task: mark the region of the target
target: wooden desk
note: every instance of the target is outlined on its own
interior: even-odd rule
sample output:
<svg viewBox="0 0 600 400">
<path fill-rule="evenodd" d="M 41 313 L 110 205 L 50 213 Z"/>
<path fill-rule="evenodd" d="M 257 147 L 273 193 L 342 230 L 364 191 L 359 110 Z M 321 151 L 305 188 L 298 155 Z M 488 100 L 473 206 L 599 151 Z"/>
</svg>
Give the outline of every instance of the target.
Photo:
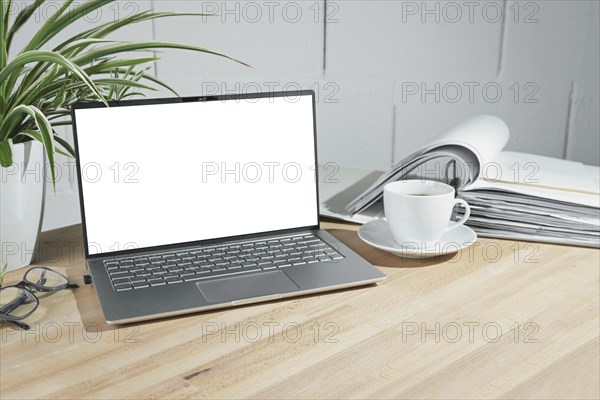
<svg viewBox="0 0 600 400">
<path fill-rule="evenodd" d="M 380 285 L 119 327 L 104 324 L 93 287 L 84 286 L 74 291 L 63 291 L 40 299 L 40 308 L 30 320 L 32 331 L 21 331 L 2 323 L 0 398 L 114 399 L 119 398 L 488 398 L 599 398 L 599 377 L 599 273 L 599 250 L 481 239 L 471 251 L 436 260 L 406 261 L 369 247 L 359 240 L 352 224 L 323 223 L 325 228 L 384 271 L 390 277 Z M 83 266 L 79 225 L 43 234 L 42 254 L 55 260 L 41 262 L 67 274 L 75 282 L 82 283 Z M 8 284 L 20 279 L 24 271 L 11 272 Z"/>
</svg>

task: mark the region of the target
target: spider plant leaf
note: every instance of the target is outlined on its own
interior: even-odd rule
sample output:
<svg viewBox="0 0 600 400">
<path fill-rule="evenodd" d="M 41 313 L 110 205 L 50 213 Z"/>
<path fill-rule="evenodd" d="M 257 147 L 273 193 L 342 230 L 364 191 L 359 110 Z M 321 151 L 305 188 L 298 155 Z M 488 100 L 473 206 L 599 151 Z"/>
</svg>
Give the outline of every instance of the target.
<svg viewBox="0 0 600 400">
<path fill-rule="evenodd" d="M 157 57 L 144 57 L 142 58 L 135 58 L 119 60 L 108 60 L 98 64 L 93 65 L 89 67 L 84 68 L 85 73 L 91 76 L 99 72 L 108 70 L 109 71 L 115 68 L 135 66 L 150 63 L 161 59 Z"/>
<path fill-rule="evenodd" d="M 61 86 L 56 94 L 54 101 L 50 104 L 50 108 L 55 109 L 59 107 L 63 104 L 65 103 L 67 96 L 67 92 L 65 86 Z"/>
<path fill-rule="evenodd" d="M 192 45 L 160 41 L 146 41 L 144 42 L 132 42 L 120 43 L 104 47 L 100 47 L 85 53 L 73 59 L 74 63 L 81 66 L 89 63 L 98 58 L 125 52 L 144 50 L 154 50 L 159 48 L 163 48 L 187 50 L 210 54 L 226 58 L 246 66 L 250 66 L 248 64 L 221 53 L 215 52 L 208 49 Z"/>
<path fill-rule="evenodd" d="M 115 41 L 103 39 L 91 39 L 84 39 L 78 40 L 68 44 L 64 48 L 60 49 L 56 48 L 52 50 L 55 52 L 61 54 L 68 59 L 75 54 L 89 46 L 100 43 L 111 43 Z M 30 74 L 23 80 L 22 84 L 26 86 L 30 84 L 36 80 L 41 77 L 46 70 L 45 68 L 46 66 L 42 63 L 38 63 L 32 70 Z"/>
<path fill-rule="evenodd" d="M 10 5 L 3 0 L 1 0 L 0 3 L 0 69 L 4 68 L 7 63 L 8 53 L 8 49 L 6 41 L 6 33 L 8 22 L 8 16 Z"/>
<path fill-rule="evenodd" d="M 32 130 L 24 130 L 14 136 L 17 137 L 22 136 L 30 138 L 38 141 L 43 142 L 43 140 L 41 135 L 39 132 Z"/>
<path fill-rule="evenodd" d="M 56 48 L 52 50 L 66 56 L 72 55 L 69 53 L 74 53 L 92 45 L 103 43 L 113 43 L 116 41 L 107 39 L 89 38 L 84 39 L 80 39 L 72 42 L 61 48 Z"/>
<path fill-rule="evenodd" d="M 71 42 L 83 38 L 103 38 L 123 27 L 131 25 L 136 23 L 167 17 L 192 16 L 212 16 L 212 14 L 192 13 L 162 12 L 156 13 L 149 10 L 128 16 L 122 19 L 105 23 L 73 36 L 57 46 L 58 50 Z"/>
<path fill-rule="evenodd" d="M 28 44 L 24 47 L 23 52 L 39 49 L 58 34 L 63 31 L 68 26 L 92 12 L 114 1 L 115 0 L 97 0 L 87 1 L 82 3 L 65 13 L 64 12 L 73 2 L 73 0 L 66 0 L 60 9 L 49 18 L 37 32 Z"/>
<path fill-rule="evenodd" d="M 64 139 L 57 135 L 54 135 L 54 138 L 59 145 L 66 150 L 67 154 L 68 157 L 75 158 L 76 156 L 75 152 L 72 146 Z"/>
<path fill-rule="evenodd" d="M 0 32 L 4 37 L 5 40 L 8 32 L 8 28 L 10 15 L 12 9 L 12 5 L 13 1 L 11 0 L 6 0 L 4 5 L 4 9 L 1 13 L 0 11 L 0 16 L 3 20 L 3 28 Z"/>
<path fill-rule="evenodd" d="M 13 140 L 9 139 L 8 140 L 0 141 L 0 164 L 1 166 L 6 168 L 11 166 L 12 164 L 12 151 L 11 147 L 12 145 L 12 141 Z"/>
<path fill-rule="evenodd" d="M 179 94 L 172 88 L 160 79 L 156 78 L 151 75 L 144 74 L 142 78 L 143 79 L 150 81 L 166 89 L 175 95 L 179 97 Z M 108 72 L 98 72 L 100 73 L 96 73 L 96 75 L 106 74 Z M 122 73 L 126 70 L 122 69 L 118 69 L 119 73 Z"/>
<path fill-rule="evenodd" d="M 102 95 L 90 77 L 78 66 L 63 56 L 52 51 L 38 50 L 35 50 L 20 54 L 13 59 L 7 66 L 0 71 L 0 82 L 7 80 L 13 72 L 18 71 L 24 66 L 29 63 L 40 63 L 45 62 L 52 66 L 52 64 L 61 66 L 64 70 L 73 74 L 79 79 L 87 84 L 90 89 L 101 101 L 106 102 Z"/>
<path fill-rule="evenodd" d="M 73 149 L 70 144 L 60 137 L 55 134 L 54 137 L 55 141 L 63 147 L 55 146 L 55 152 L 69 158 L 75 158 L 75 153 Z M 36 131 L 32 130 L 24 130 L 15 136 L 22 136 L 30 138 L 39 141 L 43 143 L 43 139 L 40 133 Z"/>
<path fill-rule="evenodd" d="M 18 118 L 20 114 L 26 114 L 33 119 L 39 133 L 40 133 L 43 145 L 49 162 L 53 186 L 55 188 L 56 179 L 55 160 L 54 158 L 55 148 L 54 136 L 51 125 L 46 117 L 37 107 L 29 105 L 19 105 L 12 110 L 7 116 L 4 122 L 3 126 L 9 121 L 14 118 Z"/>
<path fill-rule="evenodd" d="M 18 30 L 26 23 L 37 9 L 42 5 L 45 0 L 36 0 L 36 1 L 23 9 L 16 17 L 11 27 L 6 36 L 7 50 L 10 50 L 10 46 L 12 42 L 13 37 Z"/>
</svg>

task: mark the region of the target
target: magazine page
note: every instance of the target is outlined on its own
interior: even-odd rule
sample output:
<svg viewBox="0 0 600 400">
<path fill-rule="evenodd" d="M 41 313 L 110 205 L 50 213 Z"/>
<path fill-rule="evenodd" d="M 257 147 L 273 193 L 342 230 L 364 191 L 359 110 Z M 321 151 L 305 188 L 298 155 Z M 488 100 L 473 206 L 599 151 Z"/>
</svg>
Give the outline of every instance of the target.
<svg viewBox="0 0 600 400">
<path fill-rule="evenodd" d="M 600 200 L 598 187 L 582 163 L 542 156 L 513 152 L 501 152 L 493 162 L 486 164 L 482 171 L 480 179 L 462 190 L 466 192 L 483 191 L 501 191 L 551 200 L 596 207 L 600 207 Z"/>
<path fill-rule="evenodd" d="M 492 161 L 502 150 L 508 141 L 509 135 L 508 127 L 500 118 L 490 115 L 481 115 L 469 119 L 449 130 L 439 138 L 406 157 L 397 163 L 366 190 L 349 203 L 346 208 L 350 214 L 354 214 L 370 206 L 382 196 L 383 186 L 389 182 L 403 178 L 417 167 L 425 162 L 444 157 L 449 157 L 457 160 L 462 170 L 462 176 L 461 187 L 474 181 L 478 178 L 480 171 L 480 166 Z"/>
<path fill-rule="evenodd" d="M 431 148 L 447 145 L 460 145 L 472 151 L 475 155 L 480 165 L 474 170 L 476 179 L 479 174 L 479 166 L 493 162 L 504 148 L 509 138 L 509 130 L 506 124 L 500 118 L 490 115 L 481 115 L 470 118 L 454 127 L 442 135 L 428 146 Z"/>
</svg>

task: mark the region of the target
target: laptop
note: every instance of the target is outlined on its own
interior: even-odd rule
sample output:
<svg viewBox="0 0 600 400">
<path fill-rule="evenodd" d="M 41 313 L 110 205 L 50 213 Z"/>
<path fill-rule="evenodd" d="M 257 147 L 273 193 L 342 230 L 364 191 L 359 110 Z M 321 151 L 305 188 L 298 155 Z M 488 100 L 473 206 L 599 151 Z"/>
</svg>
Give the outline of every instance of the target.
<svg viewBox="0 0 600 400">
<path fill-rule="evenodd" d="M 289 92 L 123 101 L 111 103 L 109 108 L 101 103 L 79 103 L 72 107 L 85 258 L 105 319 L 109 323 L 125 323 L 235 306 L 375 283 L 386 278 L 384 274 L 326 231 L 320 229 L 317 167 L 315 95 L 312 91 Z"/>
</svg>

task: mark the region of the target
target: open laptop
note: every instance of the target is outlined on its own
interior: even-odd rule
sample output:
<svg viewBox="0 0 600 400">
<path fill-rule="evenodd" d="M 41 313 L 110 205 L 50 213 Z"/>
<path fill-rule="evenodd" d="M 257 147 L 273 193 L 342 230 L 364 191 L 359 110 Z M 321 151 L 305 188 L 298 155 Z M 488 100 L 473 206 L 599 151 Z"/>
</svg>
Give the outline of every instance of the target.
<svg viewBox="0 0 600 400">
<path fill-rule="evenodd" d="M 315 99 L 313 91 L 233 95 L 127 101 L 112 103 L 107 107 L 100 103 L 81 103 L 73 106 L 72 115 L 75 139 L 85 255 L 106 321 L 110 323 L 124 323 L 252 303 L 373 283 L 385 279 L 385 275 L 324 230 L 320 230 L 317 182 Z"/>
</svg>

